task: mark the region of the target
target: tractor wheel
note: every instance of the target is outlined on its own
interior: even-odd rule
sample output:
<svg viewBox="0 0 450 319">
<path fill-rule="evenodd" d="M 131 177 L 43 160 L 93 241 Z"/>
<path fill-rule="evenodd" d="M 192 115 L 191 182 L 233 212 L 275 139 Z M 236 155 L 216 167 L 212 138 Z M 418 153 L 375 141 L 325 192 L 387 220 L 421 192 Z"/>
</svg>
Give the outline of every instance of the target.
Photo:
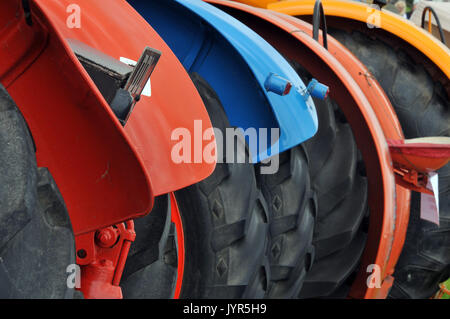
<svg viewBox="0 0 450 319">
<path fill-rule="evenodd" d="M 62 197 L 48 170 L 44 168 L 37 168 L 33 142 L 26 123 L 17 107 L 5 89 L 0 84 L 0 269 L 0 298 L 73 298 L 75 289 L 68 288 L 67 280 L 69 275 L 66 271 L 68 266 L 75 264 L 75 250 L 74 237 L 69 217 Z"/>
<path fill-rule="evenodd" d="M 266 203 L 261 191 L 258 189 L 253 165 L 249 163 L 248 148 L 235 145 L 234 163 L 229 163 L 224 159 L 222 163 L 218 163 L 212 175 L 201 182 L 176 192 L 175 196 L 179 207 L 184 235 L 185 253 L 184 272 L 180 296 L 182 298 L 262 298 L 266 292 L 269 273 L 267 252 L 268 246 L 268 216 Z M 206 81 L 197 73 L 192 73 L 191 78 L 202 98 L 214 127 L 221 130 L 226 141 L 226 128 L 231 128 L 227 117 L 216 93 Z M 239 138 L 234 143 L 246 143 Z"/>
<path fill-rule="evenodd" d="M 337 290 L 344 291 L 348 288 L 347 281 L 354 273 L 359 263 L 366 241 L 366 226 L 365 219 L 368 215 L 368 185 L 364 167 L 352 131 L 343 114 L 335 102 L 329 98 L 325 100 L 314 99 L 318 116 L 319 129 L 315 136 L 304 143 L 309 162 L 312 189 L 316 193 L 318 209 L 314 234 L 315 258 L 311 271 L 307 274 L 305 282 L 299 296 L 301 298 L 332 297 Z M 306 84 L 311 80 L 311 75 L 301 66 L 293 61 L 292 64 Z"/>
<path fill-rule="evenodd" d="M 124 298 L 129 299 L 168 299 L 174 297 L 174 292 L 177 274 L 177 263 L 176 242 L 174 233 L 175 229 L 174 225 L 171 221 L 171 213 L 170 200 L 168 194 L 155 198 L 155 203 L 151 212 L 147 215 L 134 221 L 137 236 L 130 249 L 120 285 L 122 288 Z"/>
<path fill-rule="evenodd" d="M 316 199 L 311 189 L 307 157 L 303 147 L 299 146 L 279 155 L 279 170 L 274 174 L 258 174 L 258 180 L 264 195 L 269 205 L 270 221 L 270 243 L 269 256 L 271 277 L 266 298 L 296 298 L 301 290 L 307 273 L 311 268 L 314 257 L 314 248 L 312 244 L 316 211 Z"/>
<path fill-rule="evenodd" d="M 175 193 L 184 240 L 178 241 L 174 225 L 170 221 L 171 211 L 167 209 L 170 202 L 164 197 L 158 198 L 152 213 L 135 221 L 137 237 L 132 246 L 121 284 L 125 298 L 168 298 L 173 296 L 177 279 L 181 282 L 180 298 L 263 298 L 267 289 L 268 266 L 267 255 L 268 220 L 266 204 L 261 192 L 257 187 L 253 165 L 247 163 L 228 163 L 218 163 L 212 175 L 205 180 Z M 214 127 L 220 129 L 225 134 L 230 125 L 217 95 L 207 82 L 198 73 L 192 73 L 191 78 L 201 96 L 209 114 Z M 183 277 L 177 278 L 177 254 L 179 249 L 184 250 Z M 241 160 L 247 158 L 249 154 L 234 154 Z M 243 148 L 237 147 L 238 152 Z M 180 243 L 185 247 L 178 247 Z"/>
<path fill-rule="evenodd" d="M 348 33 L 343 30 L 329 30 L 332 35 L 350 49 L 369 69 L 384 89 L 395 109 L 403 129 L 406 138 L 411 138 L 431 136 L 450 136 L 450 105 L 449 98 L 440 83 L 435 83 L 422 65 L 418 65 L 401 49 L 396 50 L 379 39 L 372 39 L 359 32 Z M 446 280 L 450 275 L 450 163 L 439 170 L 440 226 L 435 225 L 427 221 L 420 219 L 420 194 L 412 193 L 410 217 L 405 244 L 394 274 L 395 281 L 390 294 L 390 298 L 429 298 L 439 290 L 439 283 Z"/>
</svg>

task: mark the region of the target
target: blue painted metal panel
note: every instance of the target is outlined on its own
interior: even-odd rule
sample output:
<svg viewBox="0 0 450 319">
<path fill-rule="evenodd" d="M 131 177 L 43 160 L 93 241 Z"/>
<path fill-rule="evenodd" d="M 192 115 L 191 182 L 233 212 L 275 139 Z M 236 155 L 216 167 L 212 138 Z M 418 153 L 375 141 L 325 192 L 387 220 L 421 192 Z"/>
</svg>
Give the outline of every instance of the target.
<svg viewBox="0 0 450 319">
<path fill-rule="evenodd" d="M 297 74 L 285 59 L 269 44 L 257 34 L 237 20 L 218 9 L 200 0 L 153 0 L 149 1 L 129 0 L 130 4 L 143 16 L 170 46 L 188 72 L 197 72 L 207 80 L 217 93 L 229 118 L 231 125 L 245 129 L 252 128 L 268 128 L 280 128 L 280 138 L 274 144 L 269 133 L 265 144 L 271 146 L 267 149 L 263 146 L 257 149 L 251 145 L 254 162 L 260 161 L 291 148 L 312 137 L 317 131 L 317 117 L 313 101 L 306 92 L 306 87 Z M 282 96 L 268 90 L 263 86 L 273 73 L 293 84 L 289 94 Z"/>
</svg>

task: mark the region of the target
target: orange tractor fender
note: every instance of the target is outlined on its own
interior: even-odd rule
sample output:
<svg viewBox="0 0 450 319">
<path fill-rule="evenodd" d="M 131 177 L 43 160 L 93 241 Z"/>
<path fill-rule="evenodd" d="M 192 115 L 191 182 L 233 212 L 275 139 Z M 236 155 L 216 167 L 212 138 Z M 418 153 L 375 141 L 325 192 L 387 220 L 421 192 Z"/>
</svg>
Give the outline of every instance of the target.
<svg viewBox="0 0 450 319">
<path fill-rule="evenodd" d="M 393 170 L 389 153 L 386 149 L 386 139 L 403 140 L 404 136 L 397 117 L 389 100 L 379 84 L 370 74 L 366 67 L 351 53 L 337 41 L 328 36 L 328 51 L 312 38 L 312 26 L 300 20 L 286 15 L 233 2 L 218 0 L 206 0 L 245 23 L 258 33 L 290 60 L 309 61 L 303 65 L 312 75 L 330 86 L 330 96 L 343 106 L 343 111 L 355 131 L 355 136 L 368 169 L 369 185 L 369 206 L 372 212 L 371 216 L 368 243 L 363 256 L 361 269 L 351 291 L 351 297 L 360 298 L 385 298 L 393 281 L 392 275 L 404 241 L 409 213 L 410 191 L 395 185 Z M 366 282 L 369 275 L 366 271 L 369 264 L 376 264 L 381 267 L 383 283 L 381 288 L 368 288 Z"/>
</svg>

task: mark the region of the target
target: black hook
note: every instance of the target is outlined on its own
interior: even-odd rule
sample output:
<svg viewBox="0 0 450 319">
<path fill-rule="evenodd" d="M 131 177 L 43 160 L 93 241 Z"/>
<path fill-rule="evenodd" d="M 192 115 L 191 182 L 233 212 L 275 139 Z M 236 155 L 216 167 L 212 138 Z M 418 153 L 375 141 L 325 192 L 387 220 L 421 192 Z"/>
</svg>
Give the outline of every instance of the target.
<svg viewBox="0 0 450 319">
<path fill-rule="evenodd" d="M 323 45 L 328 51 L 327 34 L 327 29 L 326 18 L 324 12 L 323 6 L 321 2 L 321 0 L 316 0 L 314 8 L 313 19 L 313 38 L 317 41 L 319 41 L 319 35 L 320 25 L 322 22 L 322 26 L 323 30 L 322 29 L 323 37 Z"/>
</svg>

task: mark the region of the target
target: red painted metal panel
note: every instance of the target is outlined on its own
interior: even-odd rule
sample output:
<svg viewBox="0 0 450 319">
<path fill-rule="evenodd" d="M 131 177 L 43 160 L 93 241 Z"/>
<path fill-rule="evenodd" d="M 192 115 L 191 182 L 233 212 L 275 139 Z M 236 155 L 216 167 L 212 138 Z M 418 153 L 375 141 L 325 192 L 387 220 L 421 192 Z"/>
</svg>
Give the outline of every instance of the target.
<svg viewBox="0 0 450 319">
<path fill-rule="evenodd" d="M 6 73 L 0 74 L 0 78 L 19 107 L 28 123 L 36 143 L 38 164 L 49 168 L 57 183 L 68 207 L 75 233 L 78 234 L 146 213 L 151 209 L 153 200 L 150 184 L 142 163 L 132 148 L 120 125 L 99 92 L 93 88 L 77 59 L 48 22 L 44 13 L 32 4 L 33 18 L 33 26 L 23 24 L 24 14 L 19 2 L 2 1 L 0 5 L 0 21 L 9 21 L 0 31 L 0 60 L 15 61 L 14 67 L 10 68 Z"/>
<path fill-rule="evenodd" d="M 146 214 L 151 210 L 154 196 L 184 187 L 207 177 L 214 170 L 214 164 L 175 164 L 171 159 L 171 131 L 178 127 L 184 127 L 193 132 L 194 120 L 202 120 L 203 130 L 212 126 L 201 99 L 185 71 L 167 46 L 139 15 L 123 0 L 110 0 L 107 7 L 103 2 L 85 0 L 77 2 L 81 10 L 81 28 L 70 28 L 66 22 L 70 14 L 67 10 L 72 1 L 30 1 L 33 25 L 27 25 L 20 0 L 8 0 L 0 3 L 0 30 L 0 79 L 19 107 L 28 123 L 36 143 L 38 164 L 49 168 L 58 184 L 69 211 L 75 234 L 78 235 Z M 75 38 L 115 58 L 126 57 L 137 61 L 146 44 L 158 49 L 164 53 L 152 77 L 153 92 L 150 98 L 144 97 L 137 105 L 125 129 L 121 126 L 99 91 L 67 44 L 67 38 Z"/>
<path fill-rule="evenodd" d="M 75 3 L 80 7 L 81 21 L 81 28 L 68 28 L 66 22 L 69 15 L 66 11 L 68 6 L 74 2 L 70 0 L 53 1 L 35 0 L 48 13 L 49 18 L 64 38 L 71 38 L 79 40 L 96 49 L 117 59 L 124 57 L 137 61 L 146 45 L 163 52 L 151 79 L 151 97 L 143 96 L 135 108 L 125 128 L 125 133 L 139 154 L 152 181 L 152 185 L 155 196 L 174 191 L 197 182 L 209 176 L 214 169 L 215 165 L 206 163 L 186 163 L 176 164 L 171 159 L 171 151 L 176 142 L 171 140 L 171 135 L 173 130 L 180 127 L 188 129 L 192 136 L 191 145 L 193 145 L 194 120 L 201 120 L 203 131 L 212 126 L 202 100 L 185 70 L 167 45 L 139 14 L 125 0 L 108 0 L 106 7 L 104 1 L 79 0 Z"/>
</svg>

